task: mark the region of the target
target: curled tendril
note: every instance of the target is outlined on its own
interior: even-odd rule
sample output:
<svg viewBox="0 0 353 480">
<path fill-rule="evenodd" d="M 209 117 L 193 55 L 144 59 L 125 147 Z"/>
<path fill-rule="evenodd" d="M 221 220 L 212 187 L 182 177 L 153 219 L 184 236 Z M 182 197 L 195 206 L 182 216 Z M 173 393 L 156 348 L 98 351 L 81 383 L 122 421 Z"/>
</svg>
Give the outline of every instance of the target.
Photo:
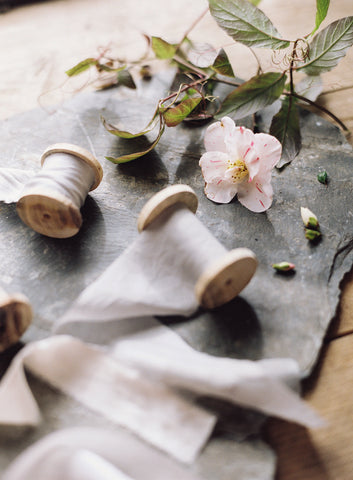
<svg viewBox="0 0 353 480">
<path fill-rule="evenodd" d="M 298 38 L 294 43 L 293 49 L 290 53 L 286 52 L 284 54 L 282 50 L 276 50 L 272 52 L 272 56 L 271 60 L 274 65 L 281 66 L 287 68 L 295 64 L 300 62 L 304 62 L 309 58 L 310 54 L 309 46 L 308 41 L 304 38 Z"/>
<path fill-rule="evenodd" d="M 283 51 L 279 50 L 274 50 L 273 52 L 272 50 L 271 60 L 274 65 L 279 66 L 283 64 L 285 60 L 286 54 L 283 54 Z"/>
<path fill-rule="evenodd" d="M 310 54 L 310 49 L 308 41 L 304 38 L 300 38 L 298 39 L 297 39 L 294 45 L 293 51 L 292 53 L 293 61 L 297 62 L 303 62 L 309 58 Z"/>
</svg>

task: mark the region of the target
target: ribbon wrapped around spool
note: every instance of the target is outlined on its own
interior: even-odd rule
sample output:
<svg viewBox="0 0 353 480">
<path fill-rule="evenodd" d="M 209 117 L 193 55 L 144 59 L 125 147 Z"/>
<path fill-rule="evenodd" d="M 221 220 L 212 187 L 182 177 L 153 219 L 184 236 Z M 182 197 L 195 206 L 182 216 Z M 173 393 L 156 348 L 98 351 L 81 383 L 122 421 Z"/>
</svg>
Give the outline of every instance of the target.
<svg viewBox="0 0 353 480">
<path fill-rule="evenodd" d="M 103 175 L 102 167 L 92 154 L 83 148 L 74 145 L 63 143 L 51 145 L 46 149 L 41 158 L 42 169 L 38 174 L 31 177 L 25 184 L 17 204 L 17 212 L 23 222 L 37 232 L 50 237 L 59 238 L 67 238 L 77 234 L 82 224 L 82 217 L 80 211 L 88 193 L 99 185 Z"/>
<path fill-rule="evenodd" d="M 194 291 L 199 304 L 206 308 L 214 308 L 224 304 L 236 297 L 250 281 L 257 267 L 257 261 L 254 253 L 246 248 L 236 248 L 228 252 L 193 214 L 197 211 L 198 201 L 197 196 L 191 188 L 186 185 L 173 185 L 155 194 L 146 204 L 141 211 L 138 220 L 138 228 L 139 232 L 152 228 L 155 221 L 158 229 L 158 218 L 162 217 L 163 227 L 172 256 L 170 260 L 172 265 L 177 261 L 181 267 L 182 275 L 187 274 L 189 278 L 194 284 Z"/>
<path fill-rule="evenodd" d="M 18 293 L 10 295 L 1 288 L 0 289 L 0 352 L 2 352 L 11 346 L 18 342 L 18 341 L 30 324 L 32 320 L 32 311 L 31 306 L 27 298 L 23 295 Z"/>
<path fill-rule="evenodd" d="M 138 220 L 139 236 L 129 248 L 103 272 L 99 278 L 83 291 L 73 305 L 58 322 L 57 331 L 72 333 L 71 324 L 100 321 L 118 320 L 151 315 L 189 315 L 195 312 L 200 305 L 206 308 L 214 308 L 232 300 L 248 284 L 256 270 L 257 262 L 254 252 L 246 248 L 239 248 L 229 251 L 219 242 L 194 214 L 198 203 L 197 197 L 191 188 L 185 185 L 173 185 L 155 194 L 146 204 L 141 211 Z"/>
</svg>

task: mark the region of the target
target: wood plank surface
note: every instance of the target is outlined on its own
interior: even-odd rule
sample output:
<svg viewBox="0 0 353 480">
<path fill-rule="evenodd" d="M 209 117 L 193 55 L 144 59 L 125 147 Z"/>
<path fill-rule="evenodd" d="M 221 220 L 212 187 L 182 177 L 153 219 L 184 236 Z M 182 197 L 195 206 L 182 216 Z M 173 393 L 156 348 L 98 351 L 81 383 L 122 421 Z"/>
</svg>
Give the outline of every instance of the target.
<svg viewBox="0 0 353 480">
<path fill-rule="evenodd" d="M 113 53 L 118 51 L 119 57 L 136 58 L 144 52 L 145 44 L 141 32 L 163 36 L 170 41 L 178 41 L 189 26 L 207 7 L 206 0 L 180 0 L 173 2 L 138 0 L 60 0 L 42 2 L 15 8 L 0 16 L 0 119 L 5 119 L 17 113 L 40 106 L 50 111 L 60 102 L 82 88 L 89 88 L 89 77 L 67 82 L 65 71 L 84 58 L 96 55 L 99 47 L 110 45 Z M 323 349 L 315 374 L 305 383 L 305 397 L 329 422 L 328 427 L 318 431 L 308 431 L 278 420 L 270 420 L 265 434 L 279 455 L 277 480 L 348 480 L 353 478 L 353 443 L 352 439 L 353 421 L 352 407 L 353 385 L 353 273 L 346 276 L 339 310 L 328 334 L 328 342 Z M 336 69 L 324 75 L 325 92 L 320 101 L 338 116 L 353 130 L 353 48 Z M 315 0 L 263 0 L 260 5 L 283 35 L 295 38 L 310 32 L 314 23 Z M 232 46 L 230 41 L 218 28 L 210 16 L 206 15 L 193 31 L 193 38 L 200 41 L 211 39 L 212 44 L 225 47 L 230 56 L 236 75 L 246 78 L 255 73 L 258 65 L 243 46 Z M 323 24 L 353 13 L 353 0 L 332 0 L 328 17 Z M 264 60 L 270 65 L 271 55 Z"/>
<path fill-rule="evenodd" d="M 324 346 L 320 360 L 314 373 L 305 383 L 305 398 L 316 410 L 320 412 L 327 422 L 327 427 L 322 429 L 309 431 L 301 427 L 272 418 L 267 425 L 266 437 L 278 454 L 278 463 L 277 480 L 350 480 L 353 476 L 353 443 L 352 438 L 353 422 L 352 405 L 353 381 L 353 335 L 347 336 L 331 341 Z"/>
</svg>

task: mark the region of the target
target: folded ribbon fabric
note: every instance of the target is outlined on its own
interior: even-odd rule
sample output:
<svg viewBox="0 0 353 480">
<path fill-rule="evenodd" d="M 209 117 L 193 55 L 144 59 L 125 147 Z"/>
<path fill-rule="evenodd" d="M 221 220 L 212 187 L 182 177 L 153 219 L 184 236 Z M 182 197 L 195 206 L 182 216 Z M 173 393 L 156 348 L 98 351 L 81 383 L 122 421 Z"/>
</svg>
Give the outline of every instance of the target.
<svg viewBox="0 0 353 480">
<path fill-rule="evenodd" d="M 19 169 L 9 168 L 0 168 L 0 201 L 7 203 L 14 203 L 18 201 L 25 186 L 28 181 L 34 176 L 34 172 Z"/>
<path fill-rule="evenodd" d="M 34 373 L 87 406 L 135 432 L 152 444 L 184 462 L 192 462 L 212 432 L 216 418 L 195 404 L 194 399 L 199 395 L 209 395 L 309 426 L 319 426 L 323 421 L 282 381 L 289 378 L 299 380 L 297 364 L 291 359 L 275 359 L 256 362 L 215 357 L 192 349 L 174 332 L 149 316 L 174 314 L 189 315 L 200 306 L 195 293 L 195 285 L 205 269 L 227 251 L 188 209 L 178 203 L 164 211 L 136 240 L 94 283 L 87 287 L 56 325 L 54 332 L 71 336 L 54 336 L 36 344 L 25 347 L 13 364 L 0 385 L 0 421 L 4 423 L 33 423 L 38 421 L 38 412 L 23 375 L 22 362 Z M 74 335 L 92 343 L 106 344 L 107 353 L 74 339 Z M 22 392 L 22 398 L 18 399 L 18 392 Z M 186 389 L 188 398 L 183 397 Z M 24 409 L 25 398 L 28 408 Z"/>
<path fill-rule="evenodd" d="M 0 385 L 0 423 L 34 425 L 40 421 L 40 413 L 26 381 L 23 369 L 23 365 L 37 376 L 113 422 L 128 428 L 153 445 L 173 455 L 183 462 L 192 462 L 212 432 L 216 419 L 212 414 L 195 405 L 189 400 L 173 391 L 170 387 L 146 378 L 139 371 L 113 359 L 96 348 L 89 346 L 77 339 L 65 336 L 53 336 L 41 341 L 29 344 L 17 355 L 4 376 Z"/>
<path fill-rule="evenodd" d="M 202 480 L 197 475 L 192 473 L 176 462 L 123 431 L 113 432 L 95 428 L 80 427 L 58 431 L 49 435 L 31 446 L 16 458 L 3 475 L 2 480 L 63 480 L 167 480 Z"/>
</svg>

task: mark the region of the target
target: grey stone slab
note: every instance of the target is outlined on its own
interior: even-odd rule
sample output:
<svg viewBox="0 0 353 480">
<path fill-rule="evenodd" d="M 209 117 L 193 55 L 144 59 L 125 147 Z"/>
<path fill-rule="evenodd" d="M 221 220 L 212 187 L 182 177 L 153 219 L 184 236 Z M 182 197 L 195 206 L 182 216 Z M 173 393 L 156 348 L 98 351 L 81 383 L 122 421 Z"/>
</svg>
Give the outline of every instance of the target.
<svg viewBox="0 0 353 480">
<path fill-rule="evenodd" d="M 49 144 L 63 141 L 75 143 L 91 150 L 103 164 L 104 176 L 101 186 L 90 194 L 82 210 L 84 222 L 81 231 L 71 239 L 60 240 L 44 237 L 30 230 L 18 218 L 14 205 L 0 204 L 0 285 L 10 292 L 20 291 L 28 296 L 34 308 L 34 322 L 23 338 L 24 343 L 49 336 L 52 326 L 85 287 L 95 279 L 137 236 L 136 221 L 140 209 L 152 194 L 170 184 L 187 183 L 197 192 L 200 202 L 197 215 L 227 248 L 244 246 L 254 250 L 259 260 L 259 267 L 252 281 L 236 300 L 211 312 L 200 310 L 188 319 L 177 317 L 161 319 L 197 349 L 216 355 L 254 359 L 277 357 L 291 357 L 298 360 L 303 376 L 308 375 L 315 363 L 325 333 L 339 302 L 339 283 L 352 264 L 353 227 L 352 186 L 352 150 L 336 127 L 308 112 L 302 116 L 303 147 L 297 159 L 288 167 L 274 173 L 273 184 L 276 199 L 267 213 L 255 214 L 242 207 L 236 200 L 227 205 L 215 205 L 203 195 L 203 181 L 198 163 L 203 147 L 204 126 L 181 125 L 167 130 L 155 151 L 132 163 L 116 166 L 104 159 L 106 155 L 116 156 L 131 152 L 147 139 L 134 142 L 118 139 L 107 132 L 101 124 L 100 114 L 112 122 L 122 122 L 127 129 L 138 130 L 146 125 L 164 88 L 166 92 L 171 81 L 168 76 L 161 76 L 143 84 L 138 91 L 112 90 L 78 95 L 51 114 L 39 109 L 10 118 L 0 124 L 1 166 L 39 169 L 39 156 Z M 193 467 L 207 479 L 222 480 L 263 480 L 274 478 L 275 456 L 257 434 L 265 417 L 251 411 L 215 404 L 211 406 L 222 412 L 220 423 L 211 441 Z M 99 425 L 100 418 L 38 381 L 30 378 L 31 385 L 44 412 L 44 424 L 34 431 L 22 431 L 16 441 L 8 441 L 8 430 L 0 430 L 0 464 L 3 469 L 15 454 L 45 433 L 69 425 Z M 323 236 L 315 246 L 306 240 L 299 206 L 307 206 L 318 215 Z M 280 275 L 272 269 L 272 263 L 288 259 L 296 264 L 296 274 Z M 329 173 L 328 187 L 319 183 L 315 177 L 322 168 Z M 14 348 L 0 357 L 2 372 L 6 367 Z M 102 426 L 116 428 L 102 420 Z"/>
</svg>

